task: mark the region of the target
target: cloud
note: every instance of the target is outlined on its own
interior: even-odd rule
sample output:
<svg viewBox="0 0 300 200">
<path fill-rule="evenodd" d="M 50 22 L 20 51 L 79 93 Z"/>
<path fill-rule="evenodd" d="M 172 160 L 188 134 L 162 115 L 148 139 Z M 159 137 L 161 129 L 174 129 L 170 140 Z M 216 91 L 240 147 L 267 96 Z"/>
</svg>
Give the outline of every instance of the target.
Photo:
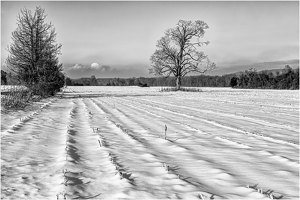
<svg viewBox="0 0 300 200">
<path fill-rule="evenodd" d="M 72 69 L 76 69 L 74 70 L 79 69 L 83 69 L 85 67 L 83 65 L 79 64 L 75 64 L 75 65 L 70 68 Z"/>
<path fill-rule="evenodd" d="M 97 63 L 92 63 L 91 66 L 92 69 L 101 69 L 101 66 Z"/>
<path fill-rule="evenodd" d="M 91 70 L 99 72 L 108 72 L 112 71 L 112 68 L 108 65 L 100 65 L 97 63 L 92 63 L 90 67 L 91 67 Z"/>
<path fill-rule="evenodd" d="M 113 71 L 113 68 L 111 66 L 107 65 L 101 65 L 97 63 L 92 63 L 91 65 L 75 64 L 67 66 L 66 67 L 67 71 L 71 71 L 86 72 L 96 72 L 94 73 L 100 72 L 105 73 Z"/>
<path fill-rule="evenodd" d="M 118 78 L 141 77 L 148 77 L 149 75 L 148 70 L 149 66 L 147 65 L 140 64 L 128 65 L 114 65 L 113 67 L 109 65 L 100 65 L 100 66 L 96 68 L 91 66 L 91 64 L 65 64 L 64 67 L 65 70 L 67 75 L 71 78 L 75 78 L 90 77 L 94 75 L 98 78 L 115 78 L 120 77 Z"/>
<path fill-rule="evenodd" d="M 69 67 L 70 70 L 86 70 L 90 71 L 90 70 L 94 71 L 98 71 L 99 69 L 101 72 L 103 67 L 101 66 L 97 63 L 93 63 L 90 65 L 76 64 Z"/>
</svg>

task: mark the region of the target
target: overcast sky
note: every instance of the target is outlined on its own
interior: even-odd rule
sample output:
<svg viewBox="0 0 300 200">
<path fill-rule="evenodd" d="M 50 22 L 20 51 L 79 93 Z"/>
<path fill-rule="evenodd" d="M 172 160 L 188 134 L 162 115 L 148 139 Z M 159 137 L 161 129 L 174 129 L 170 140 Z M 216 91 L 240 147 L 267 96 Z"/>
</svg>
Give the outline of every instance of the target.
<svg viewBox="0 0 300 200">
<path fill-rule="evenodd" d="M 93 73 L 97 77 L 131 77 L 148 76 L 148 69 L 150 65 L 149 58 L 155 50 L 157 41 L 163 36 L 166 29 L 174 27 L 179 20 L 203 20 L 210 26 L 205 35 L 204 40 L 210 41 L 209 45 L 202 49 L 218 67 L 227 67 L 234 64 L 246 64 L 267 61 L 272 61 L 292 59 L 298 59 L 299 53 L 299 2 L 174 2 L 51 2 L 7 2 L 1 1 L 1 63 L 7 56 L 7 47 L 11 41 L 11 32 L 16 29 L 16 18 L 21 8 L 34 9 L 36 5 L 43 7 L 48 15 L 47 20 L 52 22 L 56 29 L 57 35 L 57 42 L 62 44 L 62 54 L 59 59 L 64 65 L 64 70 L 70 77 L 90 77 Z"/>
</svg>

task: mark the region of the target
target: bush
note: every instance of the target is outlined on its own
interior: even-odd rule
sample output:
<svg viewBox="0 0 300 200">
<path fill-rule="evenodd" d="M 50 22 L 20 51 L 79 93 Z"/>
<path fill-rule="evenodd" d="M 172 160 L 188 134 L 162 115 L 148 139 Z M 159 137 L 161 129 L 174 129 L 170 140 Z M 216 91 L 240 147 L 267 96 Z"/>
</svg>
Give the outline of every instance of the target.
<svg viewBox="0 0 300 200">
<path fill-rule="evenodd" d="M 35 85 L 31 86 L 30 88 L 33 92 L 33 93 L 42 97 L 46 97 L 56 95 L 54 94 L 60 91 L 60 90 L 64 85 L 64 76 L 62 73 L 58 73 L 60 74 L 56 76 L 52 76 L 52 78 L 47 78 L 47 80 L 43 81 L 41 81 Z"/>
<path fill-rule="evenodd" d="M 3 92 L 1 92 L 1 106 L 2 106 L 6 109 L 23 109 L 29 102 L 32 96 L 32 92 L 29 89 L 18 86 L 11 86 Z"/>
<path fill-rule="evenodd" d="M 144 83 L 139 83 L 138 86 L 141 87 L 149 87 L 147 84 L 147 83 L 142 84 Z"/>
</svg>

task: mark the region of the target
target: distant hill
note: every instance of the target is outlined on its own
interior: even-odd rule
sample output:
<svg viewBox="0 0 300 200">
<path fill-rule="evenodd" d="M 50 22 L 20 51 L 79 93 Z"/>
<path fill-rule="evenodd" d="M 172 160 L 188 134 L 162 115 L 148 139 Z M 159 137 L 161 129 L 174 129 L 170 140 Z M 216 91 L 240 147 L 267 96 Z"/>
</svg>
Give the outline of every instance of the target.
<svg viewBox="0 0 300 200">
<path fill-rule="evenodd" d="M 260 70 L 256 70 L 256 72 L 261 73 L 265 73 L 270 74 L 271 72 L 274 76 L 283 74 L 284 72 L 285 74 L 285 69 L 281 68 L 282 69 L 274 69 Z M 239 76 L 244 73 L 245 73 L 246 69 L 245 71 L 236 72 L 227 74 L 221 75 L 220 76 Z M 296 67 L 291 69 L 295 72 L 297 70 L 299 70 L 299 67 Z M 216 75 L 218 76 L 220 75 Z"/>
<path fill-rule="evenodd" d="M 223 66 L 217 66 L 217 69 L 207 74 L 208 75 L 222 75 L 234 73 L 243 72 L 246 70 L 249 70 L 250 68 L 254 68 L 258 71 L 269 70 L 280 70 L 284 68 L 286 66 L 284 65 L 289 65 L 290 67 L 294 69 L 299 68 L 299 59 L 295 59 L 291 60 L 281 61 L 265 62 L 257 63 L 241 65 Z"/>
</svg>

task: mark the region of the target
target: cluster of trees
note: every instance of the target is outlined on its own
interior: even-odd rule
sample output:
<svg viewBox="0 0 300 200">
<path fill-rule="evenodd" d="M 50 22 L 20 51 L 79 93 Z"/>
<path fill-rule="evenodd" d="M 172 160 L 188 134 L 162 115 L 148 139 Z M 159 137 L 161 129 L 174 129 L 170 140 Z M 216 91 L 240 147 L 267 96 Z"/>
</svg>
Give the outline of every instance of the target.
<svg viewBox="0 0 300 200">
<path fill-rule="evenodd" d="M 22 9 L 17 20 L 17 29 L 12 34 L 12 44 L 8 47 L 9 54 L 7 61 L 7 66 L 10 71 L 17 79 L 20 84 L 24 85 L 34 94 L 42 96 L 54 95 L 57 92 L 64 86 L 65 78 L 64 74 L 62 72 L 62 64 L 59 63 L 58 58 L 61 49 L 61 45 L 56 43 L 56 33 L 52 24 L 46 23 L 45 19 L 46 19 L 45 11 L 41 7 L 37 7 L 34 12 L 27 9 Z"/>
<path fill-rule="evenodd" d="M 274 89 L 299 89 L 299 69 L 297 69 L 293 70 L 289 65 L 286 65 L 282 72 L 278 72 L 274 75 L 273 73 L 265 71 L 260 72 L 256 72 L 256 70 L 254 69 L 247 70 L 244 74 L 243 72 L 239 77 L 232 77 L 230 84 L 231 87 L 246 88 L 253 88 Z"/>
</svg>

